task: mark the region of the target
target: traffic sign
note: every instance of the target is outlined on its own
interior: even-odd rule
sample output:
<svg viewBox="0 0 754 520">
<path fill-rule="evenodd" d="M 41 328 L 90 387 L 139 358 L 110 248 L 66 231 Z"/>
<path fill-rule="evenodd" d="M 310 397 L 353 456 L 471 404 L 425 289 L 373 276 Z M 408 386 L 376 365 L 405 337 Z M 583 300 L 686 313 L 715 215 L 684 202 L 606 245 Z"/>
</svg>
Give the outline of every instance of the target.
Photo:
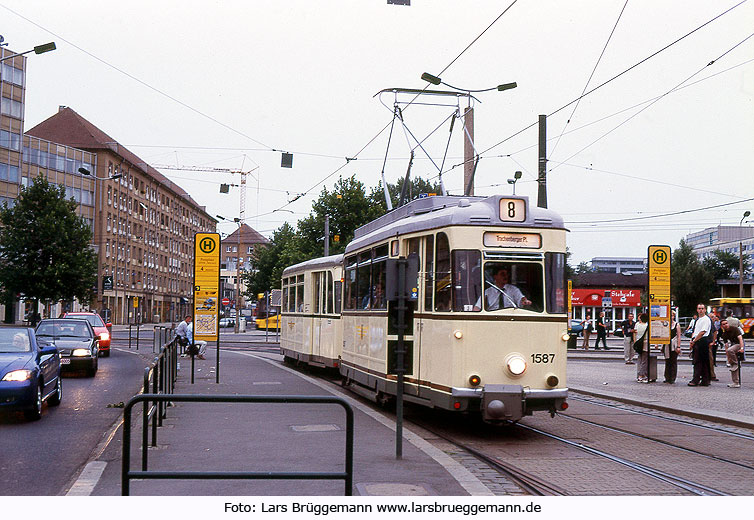
<svg viewBox="0 0 754 520">
<path fill-rule="evenodd" d="M 224 306 L 228 306 L 231 302 L 229 298 L 224 298 L 222 299 L 222 303 Z"/>
<path fill-rule="evenodd" d="M 196 233 L 195 238 L 194 277 L 194 338 L 208 341 L 216 341 L 218 337 L 219 313 L 218 299 L 220 284 L 220 235 L 216 233 Z"/>
<path fill-rule="evenodd" d="M 649 343 L 666 345 L 670 343 L 671 324 L 672 320 L 670 307 L 671 287 L 671 247 L 654 245 L 648 247 L 649 285 Z"/>
</svg>

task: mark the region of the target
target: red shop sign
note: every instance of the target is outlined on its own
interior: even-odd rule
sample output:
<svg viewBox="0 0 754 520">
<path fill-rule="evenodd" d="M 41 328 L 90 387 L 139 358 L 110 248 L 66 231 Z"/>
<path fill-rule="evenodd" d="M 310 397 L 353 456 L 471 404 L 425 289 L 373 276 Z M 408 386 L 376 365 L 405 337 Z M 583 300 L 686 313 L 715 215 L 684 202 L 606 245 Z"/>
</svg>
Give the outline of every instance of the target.
<svg viewBox="0 0 754 520">
<path fill-rule="evenodd" d="M 587 288 L 583 289 L 572 289 L 572 305 L 601 307 L 603 298 L 608 290 L 613 307 L 640 307 L 641 289 L 623 289 L 611 290 L 596 288 Z"/>
</svg>

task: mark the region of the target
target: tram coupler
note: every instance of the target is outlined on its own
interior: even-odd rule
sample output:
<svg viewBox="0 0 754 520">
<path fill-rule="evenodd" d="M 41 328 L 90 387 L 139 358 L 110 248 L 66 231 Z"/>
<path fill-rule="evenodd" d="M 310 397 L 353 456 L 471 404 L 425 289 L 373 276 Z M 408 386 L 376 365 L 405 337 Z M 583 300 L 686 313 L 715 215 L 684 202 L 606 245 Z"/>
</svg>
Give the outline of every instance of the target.
<svg viewBox="0 0 754 520">
<path fill-rule="evenodd" d="M 482 402 L 482 409 L 483 419 L 487 421 L 517 421 L 523 417 L 524 413 L 524 392 L 523 387 L 516 385 L 485 385 Z"/>
</svg>

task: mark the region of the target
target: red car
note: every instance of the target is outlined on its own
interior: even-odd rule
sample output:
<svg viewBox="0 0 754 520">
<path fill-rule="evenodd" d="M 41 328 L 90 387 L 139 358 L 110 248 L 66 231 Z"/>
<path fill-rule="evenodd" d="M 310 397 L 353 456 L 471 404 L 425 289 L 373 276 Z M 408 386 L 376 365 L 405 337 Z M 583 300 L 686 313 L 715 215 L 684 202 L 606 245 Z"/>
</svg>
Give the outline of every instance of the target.
<svg viewBox="0 0 754 520">
<path fill-rule="evenodd" d="M 111 335 L 112 323 L 105 323 L 98 314 L 91 312 L 67 312 L 61 317 L 66 318 L 84 319 L 88 321 L 99 338 L 99 350 L 102 357 L 109 357 L 110 353 Z"/>
</svg>

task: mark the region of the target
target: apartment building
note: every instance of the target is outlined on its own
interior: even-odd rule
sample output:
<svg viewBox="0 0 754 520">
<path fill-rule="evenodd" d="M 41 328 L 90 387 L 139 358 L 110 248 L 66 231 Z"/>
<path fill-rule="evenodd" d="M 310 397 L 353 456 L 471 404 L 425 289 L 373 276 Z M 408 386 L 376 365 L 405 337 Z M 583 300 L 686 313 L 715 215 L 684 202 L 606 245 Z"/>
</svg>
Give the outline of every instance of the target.
<svg viewBox="0 0 754 520">
<path fill-rule="evenodd" d="M 244 298 L 246 287 L 242 277 L 244 272 L 253 270 L 253 255 L 256 248 L 268 245 L 270 241 L 244 222 L 239 228 L 222 240 L 221 271 L 220 275 L 223 288 L 223 297 L 236 302 L 230 306 L 234 308 L 242 308 L 246 306 L 246 298 Z M 241 278 L 238 282 L 238 290 L 241 296 L 236 298 L 236 278 L 239 274 L 239 267 Z"/>
<path fill-rule="evenodd" d="M 27 135 L 84 150 L 94 155 L 91 174 L 95 175 L 94 245 L 99 254 L 96 309 L 115 323 L 174 321 L 190 311 L 193 270 L 193 237 L 197 232 L 215 232 L 217 220 L 212 217 L 183 190 L 103 131 L 69 107 L 61 106 L 56 114 L 27 131 Z"/>
</svg>

